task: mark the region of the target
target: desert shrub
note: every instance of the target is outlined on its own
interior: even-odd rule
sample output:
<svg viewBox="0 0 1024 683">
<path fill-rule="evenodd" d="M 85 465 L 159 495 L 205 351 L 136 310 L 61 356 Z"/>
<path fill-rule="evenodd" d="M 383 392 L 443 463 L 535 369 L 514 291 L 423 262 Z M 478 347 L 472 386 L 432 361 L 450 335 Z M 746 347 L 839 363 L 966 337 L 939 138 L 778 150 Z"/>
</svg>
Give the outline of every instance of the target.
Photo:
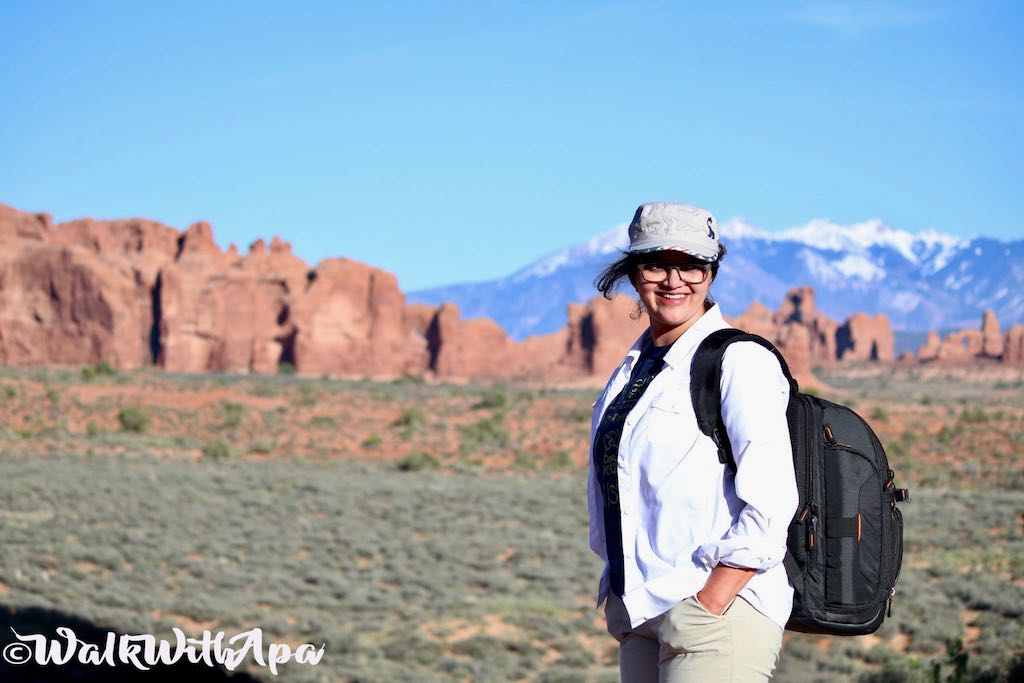
<svg viewBox="0 0 1024 683">
<path fill-rule="evenodd" d="M 80 372 L 81 379 L 86 382 L 90 382 L 99 377 L 109 377 L 117 375 L 117 371 L 106 361 L 101 361 L 93 365 L 83 367 Z"/>
<path fill-rule="evenodd" d="M 17 395 L 17 391 L 14 386 L 9 385 L 5 385 L 3 390 L 5 399 L 14 399 Z"/>
<path fill-rule="evenodd" d="M 309 425 L 314 428 L 332 428 L 336 426 L 336 421 L 333 417 L 326 415 L 317 415 L 310 419 Z"/>
<path fill-rule="evenodd" d="M 279 375 L 283 375 L 290 376 L 295 374 L 296 370 L 295 366 L 291 362 L 283 361 L 278 365 L 278 369 L 277 371 Z"/>
<path fill-rule="evenodd" d="M 110 365 L 107 361 L 101 360 L 93 366 L 96 376 L 113 376 L 117 375 L 117 370 Z"/>
<path fill-rule="evenodd" d="M 399 378 L 392 381 L 392 384 L 399 386 L 418 386 L 426 384 L 426 380 L 421 376 L 406 374 Z"/>
<path fill-rule="evenodd" d="M 420 409 L 416 408 L 404 410 L 392 424 L 392 426 L 400 428 L 404 437 L 409 438 L 413 433 L 426 425 L 426 416 Z"/>
<path fill-rule="evenodd" d="M 367 449 L 372 450 L 379 448 L 383 444 L 383 440 L 381 436 L 377 434 L 373 434 L 362 442 L 362 446 Z"/>
<path fill-rule="evenodd" d="M 270 398 L 275 397 L 279 394 L 277 387 L 272 383 L 268 381 L 261 381 L 254 384 L 250 390 L 251 394 L 261 397 Z"/>
<path fill-rule="evenodd" d="M 948 445 L 954 437 L 959 435 L 962 431 L 958 428 L 952 428 L 947 425 L 943 425 L 937 434 L 936 439 L 941 445 Z"/>
<path fill-rule="evenodd" d="M 396 462 L 396 468 L 401 471 L 419 471 L 425 469 L 436 469 L 440 466 L 438 460 L 432 455 L 423 451 L 417 451 L 407 456 Z"/>
<path fill-rule="evenodd" d="M 490 417 L 482 419 L 460 428 L 461 443 L 463 451 L 474 450 L 478 448 L 490 449 L 506 447 L 510 441 L 510 437 L 504 425 L 504 414 L 497 412 Z"/>
<path fill-rule="evenodd" d="M 311 406 L 316 404 L 319 398 L 319 392 L 316 386 L 311 383 L 304 383 L 299 386 L 299 392 L 300 396 L 299 401 L 301 405 Z"/>
<path fill-rule="evenodd" d="M 100 431 L 97 425 L 93 421 L 89 421 L 86 426 L 86 432 L 88 437 L 94 437 L 98 435 Z"/>
<path fill-rule="evenodd" d="M 52 403 L 58 403 L 60 398 L 60 394 L 56 388 L 51 387 L 46 390 L 45 394 L 48 401 Z"/>
<path fill-rule="evenodd" d="M 491 388 L 482 395 L 480 399 L 471 407 L 474 409 L 504 409 L 508 404 L 508 395 L 505 387 L 499 385 Z"/>
<path fill-rule="evenodd" d="M 911 445 L 915 443 L 919 440 L 919 436 L 917 432 L 912 430 L 905 430 L 901 435 L 900 440 L 907 445 Z"/>
<path fill-rule="evenodd" d="M 966 424 L 979 424 L 987 422 L 989 418 L 988 414 L 980 407 L 964 407 L 959 416 L 959 420 Z"/>
<path fill-rule="evenodd" d="M 276 445 L 273 439 L 261 438 L 253 441 L 249 444 L 248 451 L 252 453 L 265 454 L 271 454 L 274 450 Z"/>
<path fill-rule="evenodd" d="M 221 439 L 213 439 L 206 442 L 202 448 L 202 453 L 205 458 L 210 459 L 224 459 L 230 457 L 230 449 L 227 443 Z"/>
<path fill-rule="evenodd" d="M 242 404 L 235 402 L 224 402 L 221 407 L 223 418 L 222 426 L 226 428 L 237 428 L 241 423 L 244 417 L 246 409 Z"/>
<path fill-rule="evenodd" d="M 870 413 L 870 419 L 880 422 L 888 421 L 890 414 L 887 408 L 883 406 L 875 406 Z"/>
<path fill-rule="evenodd" d="M 514 464 L 519 467 L 531 469 L 537 466 L 537 456 L 531 452 L 523 450 L 517 450 L 514 455 Z"/>
<path fill-rule="evenodd" d="M 581 405 L 559 411 L 559 417 L 569 422 L 580 423 L 589 423 L 593 414 L 593 408 L 588 405 Z"/>
<path fill-rule="evenodd" d="M 565 469 L 572 468 L 574 465 L 570 453 L 564 450 L 558 450 L 553 453 L 549 461 L 549 465 L 552 467 Z"/>
<path fill-rule="evenodd" d="M 143 433 L 147 431 L 150 423 L 151 418 L 148 412 L 143 408 L 136 406 L 128 406 L 119 410 L 118 415 L 118 420 L 121 427 L 122 431 L 134 433 Z"/>
</svg>

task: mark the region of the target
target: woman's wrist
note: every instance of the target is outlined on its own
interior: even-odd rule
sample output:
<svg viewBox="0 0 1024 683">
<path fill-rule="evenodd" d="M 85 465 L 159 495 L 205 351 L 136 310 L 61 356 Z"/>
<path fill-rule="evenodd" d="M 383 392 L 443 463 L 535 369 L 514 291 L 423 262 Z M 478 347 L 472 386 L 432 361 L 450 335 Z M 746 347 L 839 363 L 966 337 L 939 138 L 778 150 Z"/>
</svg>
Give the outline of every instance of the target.
<svg viewBox="0 0 1024 683">
<path fill-rule="evenodd" d="M 723 600 L 721 596 L 710 595 L 707 590 L 701 590 L 696 594 L 696 598 L 700 604 L 707 611 L 719 616 L 723 614 L 729 603 L 735 598 L 735 594 Z"/>
<path fill-rule="evenodd" d="M 697 599 L 706 610 L 714 614 L 721 615 L 730 603 L 746 585 L 756 572 L 756 570 L 745 568 L 736 568 L 720 564 L 713 568 L 704 586 L 696 595 Z"/>
</svg>

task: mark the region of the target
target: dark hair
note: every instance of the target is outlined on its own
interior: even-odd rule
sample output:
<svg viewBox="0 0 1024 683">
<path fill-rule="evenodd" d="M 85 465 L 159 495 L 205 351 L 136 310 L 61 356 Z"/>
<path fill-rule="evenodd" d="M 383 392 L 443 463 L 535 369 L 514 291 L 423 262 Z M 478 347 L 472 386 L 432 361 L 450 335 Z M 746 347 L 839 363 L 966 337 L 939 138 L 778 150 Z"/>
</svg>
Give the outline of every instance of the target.
<svg viewBox="0 0 1024 683">
<path fill-rule="evenodd" d="M 635 272 L 639 264 L 643 261 L 644 255 L 624 252 L 622 256 L 617 260 L 609 265 L 595 278 L 594 285 L 607 299 L 611 299 L 616 288 L 623 279 L 629 280 L 631 275 Z M 727 251 L 724 244 L 719 243 L 718 258 L 710 264 L 711 268 L 710 272 L 712 283 L 716 277 L 721 262 Z"/>
</svg>

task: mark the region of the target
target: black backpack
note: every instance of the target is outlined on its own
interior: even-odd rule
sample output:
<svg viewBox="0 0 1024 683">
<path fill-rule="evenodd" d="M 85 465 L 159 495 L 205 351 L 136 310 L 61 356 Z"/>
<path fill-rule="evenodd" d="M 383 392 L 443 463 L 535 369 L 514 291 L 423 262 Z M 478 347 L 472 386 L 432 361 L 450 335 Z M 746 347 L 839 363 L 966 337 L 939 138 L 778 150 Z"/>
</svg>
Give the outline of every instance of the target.
<svg viewBox="0 0 1024 683">
<path fill-rule="evenodd" d="M 891 607 L 902 559 L 903 522 L 896 503 L 910 500 L 908 490 L 895 488 L 894 477 L 879 439 L 863 419 L 847 407 L 800 392 L 781 353 L 766 339 L 733 328 L 712 332 L 697 348 L 691 370 L 691 394 L 699 428 L 717 444 L 720 461 L 735 471 L 736 466 L 721 416 L 721 361 L 728 345 L 742 341 L 753 341 L 774 352 L 791 387 L 787 412 L 800 506 L 789 527 L 785 565 L 794 593 L 793 611 L 786 628 L 793 631 L 838 635 L 865 635 L 877 630 Z"/>
</svg>

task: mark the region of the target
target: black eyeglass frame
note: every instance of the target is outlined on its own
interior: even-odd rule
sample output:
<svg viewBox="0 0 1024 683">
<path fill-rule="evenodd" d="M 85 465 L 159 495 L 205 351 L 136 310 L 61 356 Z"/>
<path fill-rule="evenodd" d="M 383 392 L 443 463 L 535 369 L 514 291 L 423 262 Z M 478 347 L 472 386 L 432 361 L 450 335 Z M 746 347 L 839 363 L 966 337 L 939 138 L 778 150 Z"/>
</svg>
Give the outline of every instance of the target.
<svg viewBox="0 0 1024 683">
<path fill-rule="evenodd" d="M 675 263 L 653 262 L 641 262 L 636 264 L 636 270 L 640 278 L 645 282 L 659 284 L 667 280 L 671 276 L 671 272 L 674 268 L 683 283 L 693 285 L 703 284 L 707 279 L 711 269 L 710 264 L 704 263 Z M 657 268 L 664 271 L 664 275 L 656 279 L 651 279 L 645 275 L 644 270 L 651 267 Z M 699 272 L 703 275 L 699 280 L 691 281 L 683 274 L 687 272 Z"/>
</svg>

